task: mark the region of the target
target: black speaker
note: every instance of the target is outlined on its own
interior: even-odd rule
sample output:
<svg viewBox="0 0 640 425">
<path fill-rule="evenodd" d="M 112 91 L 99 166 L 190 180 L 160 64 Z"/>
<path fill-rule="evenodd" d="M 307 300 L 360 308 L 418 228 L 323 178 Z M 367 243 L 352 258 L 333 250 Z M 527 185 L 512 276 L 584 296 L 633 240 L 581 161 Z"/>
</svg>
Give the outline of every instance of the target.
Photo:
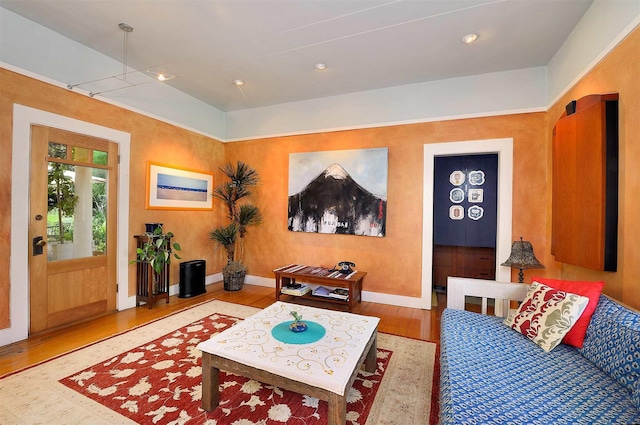
<svg viewBox="0 0 640 425">
<path fill-rule="evenodd" d="M 576 111 L 577 101 L 575 100 L 573 100 L 567 104 L 565 108 L 566 110 L 566 115 L 568 116 L 574 114 Z"/>
<path fill-rule="evenodd" d="M 205 284 L 206 264 L 206 260 L 195 260 L 191 261 L 180 263 L 180 267 L 179 298 L 187 298 L 206 293 Z"/>
</svg>

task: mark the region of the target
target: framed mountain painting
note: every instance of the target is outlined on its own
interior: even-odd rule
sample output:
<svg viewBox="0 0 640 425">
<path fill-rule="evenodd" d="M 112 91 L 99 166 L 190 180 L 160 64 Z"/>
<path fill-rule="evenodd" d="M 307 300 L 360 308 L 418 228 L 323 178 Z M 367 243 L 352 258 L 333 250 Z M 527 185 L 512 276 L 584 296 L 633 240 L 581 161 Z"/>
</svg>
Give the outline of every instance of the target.
<svg viewBox="0 0 640 425">
<path fill-rule="evenodd" d="M 388 171 L 388 148 L 345 150 L 289 154 L 288 227 L 289 231 L 374 236 L 381 237 L 385 236 Z"/>
</svg>

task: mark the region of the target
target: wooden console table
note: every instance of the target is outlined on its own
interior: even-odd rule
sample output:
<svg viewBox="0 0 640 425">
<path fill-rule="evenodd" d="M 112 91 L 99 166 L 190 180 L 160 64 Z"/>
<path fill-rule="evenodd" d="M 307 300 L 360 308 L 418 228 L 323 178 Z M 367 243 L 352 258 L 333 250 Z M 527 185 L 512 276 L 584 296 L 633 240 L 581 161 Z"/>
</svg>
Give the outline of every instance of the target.
<svg viewBox="0 0 640 425">
<path fill-rule="evenodd" d="M 361 302 L 362 288 L 362 283 L 367 272 L 357 271 L 350 274 L 342 274 L 323 267 L 292 264 L 273 270 L 276 281 L 276 301 L 280 301 L 281 297 L 285 297 L 287 302 L 292 302 L 302 304 L 314 304 L 329 303 L 348 307 L 348 311 L 352 312 L 356 304 Z M 282 287 L 291 284 L 295 284 L 297 279 L 300 281 L 308 284 L 344 288 L 348 288 L 350 297 L 346 300 L 324 297 L 315 296 L 310 293 L 301 296 L 291 295 L 281 293 Z"/>
</svg>

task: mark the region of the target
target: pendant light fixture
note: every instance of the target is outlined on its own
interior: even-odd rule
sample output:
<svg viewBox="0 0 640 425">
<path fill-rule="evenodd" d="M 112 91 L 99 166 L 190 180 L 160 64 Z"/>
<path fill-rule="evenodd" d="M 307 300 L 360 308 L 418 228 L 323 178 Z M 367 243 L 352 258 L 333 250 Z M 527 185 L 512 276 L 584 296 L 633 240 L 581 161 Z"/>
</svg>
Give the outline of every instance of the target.
<svg viewBox="0 0 640 425">
<path fill-rule="evenodd" d="M 116 88 L 89 93 L 90 97 L 104 93 L 147 84 L 148 84 L 154 81 L 147 81 L 140 83 L 129 82 L 126 75 L 140 72 L 143 70 L 136 70 L 128 71 L 128 37 L 129 33 L 133 32 L 133 27 L 125 23 L 121 23 L 117 26 L 123 31 L 123 56 L 122 63 L 123 67 L 121 75 L 114 75 L 98 79 L 75 84 L 68 84 L 67 87 L 70 91 L 76 87 L 107 80 L 114 78 L 119 80 L 126 84 L 126 85 Z M 176 76 L 169 73 L 165 70 L 151 67 L 146 69 L 146 74 L 159 81 L 164 82 L 175 78 Z"/>
</svg>

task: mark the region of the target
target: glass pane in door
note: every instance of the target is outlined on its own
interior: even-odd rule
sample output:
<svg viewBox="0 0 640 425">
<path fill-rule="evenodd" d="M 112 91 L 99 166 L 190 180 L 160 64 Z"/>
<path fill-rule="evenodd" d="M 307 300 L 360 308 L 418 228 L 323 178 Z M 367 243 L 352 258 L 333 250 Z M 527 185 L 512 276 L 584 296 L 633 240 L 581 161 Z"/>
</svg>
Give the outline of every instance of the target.
<svg viewBox="0 0 640 425">
<path fill-rule="evenodd" d="M 66 159 L 67 155 L 67 145 L 51 142 L 49 142 L 48 147 L 48 156 L 52 158 L 65 159 Z"/>
<path fill-rule="evenodd" d="M 72 158 L 74 161 L 81 162 L 91 162 L 90 154 L 90 150 L 86 148 L 83 148 L 74 146 L 73 148 L 72 146 Z"/>
<path fill-rule="evenodd" d="M 93 150 L 93 164 L 103 165 L 107 165 L 108 163 L 108 153 L 103 151 L 95 150 Z"/>
<path fill-rule="evenodd" d="M 106 225 L 107 195 L 106 186 L 108 175 L 108 171 L 104 169 L 49 162 L 48 167 L 48 200 L 47 233 L 48 261 L 56 261 L 75 258 L 80 258 L 106 254 Z"/>
</svg>

